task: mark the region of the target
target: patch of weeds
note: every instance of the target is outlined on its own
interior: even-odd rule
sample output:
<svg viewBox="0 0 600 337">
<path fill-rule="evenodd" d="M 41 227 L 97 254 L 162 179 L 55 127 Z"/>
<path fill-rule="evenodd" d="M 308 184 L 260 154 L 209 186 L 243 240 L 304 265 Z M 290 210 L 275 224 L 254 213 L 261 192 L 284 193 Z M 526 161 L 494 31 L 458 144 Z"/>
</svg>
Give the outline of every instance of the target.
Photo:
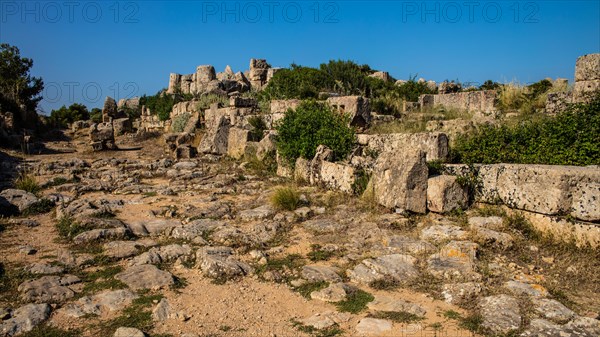
<svg viewBox="0 0 600 337">
<path fill-rule="evenodd" d="M 435 322 L 437 323 L 433 323 L 429 325 L 430 328 L 435 331 L 439 331 L 443 329 L 443 324 L 439 322 Z"/>
<path fill-rule="evenodd" d="M 333 251 L 329 250 L 324 250 L 320 245 L 316 244 L 312 244 L 311 247 L 311 252 L 308 253 L 307 256 L 310 260 L 314 262 L 319 261 L 326 261 L 328 260 L 336 254 Z"/>
<path fill-rule="evenodd" d="M 116 217 L 117 216 L 113 213 L 105 210 L 103 211 L 97 212 L 93 214 L 92 213 L 92 217 L 102 219 L 111 219 Z"/>
<path fill-rule="evenodd" d="M 2 301 L 13 302 L 19 302 L 19 293 L 17 289 L 20 284 L 26 281 L 31 280 L 37 278 L 33 274 L 21 268 L 13 268 L 7 269 L 4 264 L 0 263 L 0 298 Z"/>
<path fill-rule="evenodd" d="M 255 152 L 245 154 L 243 159 L 246 163 L 246 168 L 256 175 L 263 177 L 272 176 L 276 174 L 277 168 L 277 163 L 274 152 L 266 155 L 262 161 L 257 156 Z"/>
<path fill-rule="evenodd" d="M 117 328 L 125 326 L 128 327 L 136 328 L 143 331 L 147 331 L 151 330 L 153 326 L 152 313 L 147 309 L 154 304 L 154 301 L 159 301 L 164 297 L 161 295 L 143 295 L 135 300 L 134 299 L 131 305 L 123 310 L 121 316 L 111 320 L 103 322 L 94 327 L 98 329 L 97 336 L 112 336 Z"/>
<path fill-rule="evenodd" d="M 413 279 L 407 284 L 410 288 L 419 292 L 430 294 L 434 299 L 443 300 L 442 292 L 442 288 L 443 282 L 439 279 L 430 274 L 426 273 L 421 277 Z"/>
<path fill-rule="evenodd" d="M 506 217 L 506 213 L 501 207 L 494 205 L 485 205 L 485 206 L 478 208 L 475 209 L 476 213 L 481 216 L 484 217 L 498 216 L 499 217 Z"/>
<path fill-rule="evenodd" d="M 291 211 L 295 210 L 298 206 L 300 202 L 300 194 L 296 188 L 292 187 L 278 187 L 275 191 L 271 197 L 271 204 L 276 208 L 280 210 L 284 210 Z"/>
<path fill-rule="evenodd" d="M 232 327 L 227 325 L 222 325 L 221 327 L 220 325 L 218 329 L 224 332 L 228 332 L 228 331 L 232 330 Z"/>
<path fill-rule="evenodd" d="M 299 293 L 304 297 L 307 299 L 311 299 L 310 295 L 312 292 L 321 290 L 328 287 L 329 283 L 325 281 L 318 281 L 316 282 L 308 282 L 300 286 L 294 288 L 293 290 Z"/>
<path fill-rule="evenodd" d="M 41 325 L 38 325 L 30 331 L 20 335 L 22 337 L 78 337 L 82 335 L 82 331 L 78 329 L 68 330 L 64 330 L 60 328 L 45 324 Z"/>
<path fill-rule="evenodd" d="M 436 160 L 432 161 L 429 161 L 426 163 L 428 167 L 428 172 L 430 177 L 433 176 L 441 175 L 444 171 L 445 167 L 443 162 L 440 160 Z"/>
<path fill-rule="evenodd" d="M 83 291 L 84 294 L 88 294 L 95 293 L 99 291 L 108 289 L 112 290 L 123 289 L 127 287 L 124 283 L 118 280 L 114 279 L 115 275 L 123 271 L 123 268 L 120 266 L 109 266 L 109 267 L 93 272 L 85 274 L 80 277 L 85 284 Z"/>
<path fill-rule="evenodd" d="M 355 195 L 363 195 L 363 194 L 367 188 L 369 182 L 371 178 L 371 175 L 367 173 L 364 169 L 358 169 L 355 174 L 355 179 L 352 185 L 352 190 Z"/>
<path fill-rule="evenodd" d="M 335 303 L 335 304 L 339 312 L 348 312 L 356 314 L 366 309 L 368 303 L 374 300 L 374 296 L 362 290 L 358 289 L 353 292 L 349 294 L 346 300 Z"/>
<path fill-rule="evenodd" d="M 37 194 L 41 191 L 41 187 L 33 175 L 25 173 L 20 173 L 18 177 L 15 180 L 13 184 L 16 189 L 23 190 L 33 194 Z"/>
<path fill-rule="evenodd" d="M 263 274 L 268 271 L 275 271 L 283 273 L 281 274 L 291 273 L 305 265 L 305 260 L 301 255 L 297 254 L 291 254 L 281 258 L 268 259 L 266 264 L 257 267 L 256 272 L 259 276 Z"/>
<path fill-rule="evenodd" d="M 102 243 L 98 241 L 93 241 L 85 243 L 70 246 L 75 253 L 82 254 L 87 254 L 94 255 L 94 261 L 96 265 L 107 265 L 113 263 L 114 259 L 101 254 L 105 251 L 104 250 Z"/>
<path fill-rule="evenodd" d="M 385 276 L 384 278 L 378 279 L 373 281 L 369 283 L 369 287 L 370 287 L 377 290 L 391 290 L 396 289 L 402 286 L 401 282 L 395 278 L 390 276 Z"/>
<path fill-rule="evenodd" d="M 413 314 L 408 312 L 402 311 L 383 311 L 377 312 L 370 314 L 370 317 L 381 319 L 390 320 L 397 323 L 411 323 L 420 321 L 424 319 L 424 317 Z"/>
<path fill-rule="evenodd" d="M 301 322 L 294 320 L 290 321 L 295 329 L 296 328 L 299 331 L 309 334 L 315 337 L 333 337 L 341 335 L 345 332 L 340 329 L 337 324 L 327 328 L 322 329 L 318 329 L 312 326 L 302 324 Z"/>
<path fill-rule="evenodd" d="M 54 208 L 55 204 L 53 201 L 44 198 L 33 204 L 25 210 L 22 213 L 23 216 L 30 216 L 40 214 L 44 214 L 49 212 Z"/>
<path fill-rule="evenodd" d="M 86 231 L 87 229 L 86 227 L 81 225 L 71 217 L 65 216 L 60 218 L 58 222 L 56 223 L 56 227 L 58 231 L 59 236 L 65 239 L 71 239 L 77 235 Z"/>
<path fill-rule="evenodd" d="M 453 310 L 446 310 L 448 311 L 444 311 L 442 314 L 445 318 L 454 320 L 458 320 L 462 319 L 462 315 L 459 313 Z"/>
<path fill-rule="evenodd" d="M 481 315 L 477 314 L 472 314 L 459 320 L 459 327 L 476 333 L 481 331 L 482 329 L 481 325 L 483 322 L 483 318 Z"/>
<path fill-rule="evenodd" d="M 174 282 L 172 286 L 171 285 L 171 289 L 177 291 L 184 288 L 189 284 L 185 278 L 184 278 L 173 276 Z"/>
<path fill-rule="evenodd" d="M 506 218 L 508 228 L 513 228 L 519 231 L 527 240 L 540 241 L 542 237 L 541 233 L 533 227 L 533 225 L 521 214 L 513 214 Z"/>
<path fill-rule="evenodd" d="M 63 177 L 56 177 L 42 185 L 44 186 L 41 187 L 45 189 L 47 188 L 54 187 L 66 184 L 70 182 L 72 182 L 71 181 Z"/>
</svg>

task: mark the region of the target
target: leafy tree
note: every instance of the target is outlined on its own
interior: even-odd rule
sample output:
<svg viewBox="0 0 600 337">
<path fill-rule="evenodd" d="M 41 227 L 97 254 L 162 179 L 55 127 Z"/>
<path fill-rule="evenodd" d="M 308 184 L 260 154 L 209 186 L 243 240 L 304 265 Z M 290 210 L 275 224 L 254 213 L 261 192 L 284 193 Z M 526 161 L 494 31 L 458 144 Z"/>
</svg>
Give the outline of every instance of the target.
<svg viewBox="0 0 600 337">
<path fill-rule="evenodd" d="M 481 90 L 497 90 L 499 89 L 501 85 L 498 83 L 491 80 L 487 80 L 478 88 Z"/>
<path fill-rule="evenodd" d="M 53 126 L 61 128 L 66 128 L 68 124 L 81 120 L 86 120 L 90 119 L 90 114 L 86 106 L 78 103 L 75 103 L 68 107 L 63 105 L 60 109 L 51 111 L 50 120 Z"/>
<path fill-rule="evenodd" d="M 26 112 L 35 112 L 38 103 L 42 98 L 40 95 L 44 87 L 42 79 L 37 77 L 32 77 L 29 73 L 33 63 L 33 59 L 25 58 L 20 56 L 20 50 L 16 47 L 2 42 L 0 45 L 0 110 L 14 112 L 17 122 L 26 122 L 19 120 L 20 114 L 15 113 L 21 110 L 21 106 L 25 107 Z"/>
<path fill-rule="evenodd" d="M 90 113 L 90 120 L 95 123 L 101 123 L 102 121 L 102 110 L 98 108 L 93 108 Z"/>
<path fill-rule="evenodd" d="M 168 95 L 163 89 L 156 94 L 152 96 L 148 96 L 144 95 L 140 98 L 140 106 L 143 105 L 150 109 L 151 112 L 158 115 L 160 120 L 163 121 L 168 120 L 173 107 L 177 102 L 174 95 Z"/>
<path fill-rule="evenodd" d="M 286 112 L 285 116 L 281 122 L 277 127 L 278 134 L 277 145 L 279 152 L 290 164 L 294 164 L 297 158 L 302 157 L 308 159 L 313 159 L 318 145 L 326 145 L 333 151 L 334 159 L 339 160 L 345 158 L 351 150 L 355 139 L 355 133 L 353 129 L 348 126 L 348 118 L 333 111 L 327 104 L 312 100 L 308 100 L 301 103 L 295 111 L 291 109 Z"/>
</svg>

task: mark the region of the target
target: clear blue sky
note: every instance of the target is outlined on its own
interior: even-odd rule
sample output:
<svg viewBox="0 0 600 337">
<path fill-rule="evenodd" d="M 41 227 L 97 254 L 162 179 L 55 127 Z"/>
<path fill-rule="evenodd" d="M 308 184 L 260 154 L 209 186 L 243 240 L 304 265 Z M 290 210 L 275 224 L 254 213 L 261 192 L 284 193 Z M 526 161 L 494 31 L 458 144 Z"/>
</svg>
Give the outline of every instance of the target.
<svg viewBox="0 0 600 337">
<path fill-rule="evenodd" d="M 446 79 L 481 83 L 488 79 L 504 82 L 513 80 L 529 83 L 548 77 L 573 79 L 576 58 L 584 54 L 600 52 L 600 1 L 264 1 L 84 1 L 72 2 L 50 1 L 2 1 L 0 5 L 0 42 L 19 46 L 22 55 L 34 59 L 33 75 L 42 77 L 47 85 L 41 107 L 47 112 L 64 104 L 79 102 L 91 107 L 101 107 L 106 95 L 119 99 L 133 95 L 153 94 L 168 85 L 169 72 L 193 73 L 197 65 L 212 64 L 220 72 L 229 64 L 236 71 L 248 69 L 249 58 L 266 58 L 273 66 L 286 67 L 293 63 L 314 67 L 331 59 L 348 59 L 390 72 L 395 78 L 406 79 L 411 75 L 441 81 Z"/>
</svg>

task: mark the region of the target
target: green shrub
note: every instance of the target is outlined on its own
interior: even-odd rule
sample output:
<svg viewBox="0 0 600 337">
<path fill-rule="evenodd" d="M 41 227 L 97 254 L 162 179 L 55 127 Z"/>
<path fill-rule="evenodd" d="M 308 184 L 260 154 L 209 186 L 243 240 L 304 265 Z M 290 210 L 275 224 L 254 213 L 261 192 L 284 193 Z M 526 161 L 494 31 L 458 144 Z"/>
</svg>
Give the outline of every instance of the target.
<svg viewBox="0 0 600 337">
<path fill-rule="evenodd" d="M 176 116 L 173 119 L 171 127 L 172 132 L 179 133 L 183 132 L 188 122 L 191 117 L 191 114 L 186 112 Z"/>
<path fill-rule="evenodd" d="M 339 312 L 348 312 L 356 314 L 366 309 L 368 303 L 374 300 L 374 296 L 359 289 L 349 294 L 346 300 L 335 303 Z"/>
<path fill-rule="evenodd" d="M 311 293 L 327 288 L 329 285 L 329 283 L 325 281 L 317 281 L 315 282 L 308 282 L 294 288 L 294 291 L 300 293 L 303 297 L 307 299 L 311 299 Z"/>
<path fill-rule="evenodd" d="M 21 173 L 14 182 L 14 187 L 17 189 L 26 191 L 30 193 L 37 194 L 41 189 L 41 187 L 33 175 L 25 173 Z"/>
<path fill-rule="evenodd" d="M 397 91 L 399 96 L 405 100 L 411 102 L 417 102 L 420 95 L 427 94 L 435 94 L 436 90 L 432 90 L 428 87 L 426 82 L 418 82 L 416 79 L 416 74 L 415 76 L 410 77 L 408 81 L 403 84 L 399 86 L 395 86 L 395 90 Z"/>
<path fill-rule="evenodd" d="M 229 100 L 227 96 L 215 94 L 213 93 L 207 93 L 209 94 L 204 94 L 199 97 L 198 100 L 197 106 L 200 111 L 203 111 L 210 108 L 211 105 L 215 103 L 219 103 L 220 106 L 226 106 L 229 104 Z"/>
<path fill-rule="evenodd" d="M 253 129 L 250 132 L 250 141 L 258 141 L 262 140 L 264 133 L 264 131 L 268 129 L 266 124 L 262 117 L 258 116 L 253 116 L 248 119 L 248 122 Z"/>
<path fill-rule="evenodd" d="M 90 119 L 90 114 L 86 106 L 78 103 L 74 103 L 67 108 L 64 104 L 60 109 L 56 110 L 52 110 L 49 119 L 51 123 L 54 127 L 61 128 L 67 128 L 68 124 L 75 122 L 75 121 L 86 120 Z"/>
<path fill-rule="evenodd" d="M 140 99 L 139 106 L 145 105 L 149 109 L 151 113 L 157 115 L 161 121 L 165 121 L 169 119 L 170 113 L 175 103 L 177 103 L 175 95 L 166 94 L 165 90 L 161 90 L 156 95 L 150 96 L 143 95 Z"/>
<path fill-rule="evenodd" d="M 295 210 L 298 206 L 300 202 L 300 194 L 295 188 L 291 187 L 281 187 L 276 189 L 271 198 L 271 202 L 274 207 L 278 209 L 291 211 Z"/>
<path fill-rule="evenodd" d="M 83 226 L 82 226 L 72 218 L 66 216 L 61 218 L 60 218 L 56 225 L 57 230 L 60 237 L 67 239 L 71 239 L 77 235 L 88 230 Z"/>
<path fill-rule="evenodd" d="M 290 69 L 283 69 L 277 72 L 260 95 L 269 99 L 300 99 L 317 98 L 320 91 L 334 88 L 334 82 L 331 77 L 319 70 L 314 68 L 304 67 L 292 64 Z"/>
<path fill-rule="evenodd" d="M 38 201 L 30 206 L 25 210 L 22 213 L 23 216 L 28 216 L 47 213 L 51 211 L 55 205 L 56 204 L 52 201 L 48 199 L 43 198 Z"/>
<path fill-rule="evenodd" d="M 452 158 L 454 162 L 467 163 L 481 163 L 485 164 L 502 163 L 542 164 L 561 165 L 578 165 L 583 166 L 600 164 L 600 93 L 588 104 L 579 104 L 573 105 L 553 118 L 548 117 L 537 120 L 523 122 L 513 127 L 505 126 L 498 127 L 486 126 L 481 128 L 473 135 L 459 137 L 452 149 Z"/>
<path fill-rule="evenodd" d="M 301 102 L 296 110 L 289 110 L 277 128 L 278 133 L 277 146 L 280 155 L 290 164 L 294 165 L 297 158 L 302 157 L 310 160 L 314 157 L 316 149 L 319 145 L 325 145 L 331 149 L 335 160 L 339 160 L 345 158 L 350 152 L 354 143 L 355 137 L 354 130 L 348 126 L 348 117 L 335 113 L 328 105 L 312 100 Z"/>
</svg>

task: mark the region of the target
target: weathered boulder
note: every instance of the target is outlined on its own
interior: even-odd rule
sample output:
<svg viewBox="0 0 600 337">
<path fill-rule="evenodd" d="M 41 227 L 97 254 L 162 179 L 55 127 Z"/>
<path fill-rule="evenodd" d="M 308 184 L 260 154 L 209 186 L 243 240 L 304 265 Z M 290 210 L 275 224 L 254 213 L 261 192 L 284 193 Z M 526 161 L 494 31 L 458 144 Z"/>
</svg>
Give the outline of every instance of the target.
<svg viewBox="0 0 600 337">
<path fill-rule="evenodd" d="M 245 155 L 250 135 L 250 130 L 238 128 L 233 126 L 229 131 L 227 143 L 227 154 L 231 157 L 236 159 L 240 159 Z"/>
<path fill-rule="evenodd" d="M 196 256 L 199 267 L 205 276 L 219 280 L 224 280 L 240 276 L 246 275 L 253 272 L 252 268 L 248 265 L 237 260 L 233 256 L 233 250 L 228 247 L 203 247 L 197 251 Z"/>
<path fill-rule="evenodd" d="M 184 258 L 188 256 L 192 253 L 191 247 L 187 245 L 172 244 L 172 245 L 151 248 L 150 250 L 135 257 L 130 261 L 129 265 L 136 265 L 153 264 L 155 265 L 163 263 L 170 262 L 174 261 L 179 258 Z"/>
<path fill-rule="evenodd" d="M 97 151 L 106 150 L 112 150 L 116 149 L 114 134 L 113 126 L 113 122 L 107 122 L 105 123 L 93 124 L 90 128 L 89 132 L 93 150 Z"/>
<path fill-rule="evenodd" d="M 427 190 L 428 168 L 425 160 L 426 156 L 424 151 L 407 151 L 402 153 L 396 153 L 386 152 L 381 154 L 377 159 L 372 176 L 372 186 L 374 193 L 375 200 L 383 206 L 417 213 L 426 213 Z"/>
<path fill-rule="evenodd" d="M 302 277 L 307 280 L 315 282 L 321 281 L 334 282 L 341 282 L 342 278 L 338 275 L 339 270 L 333 267 L 326 266 L 320 265 L 308 265 L 303 267 L 302 272 Z"/>
<path fill-rule="evenodd" d="M 496 203 L 500 201 L 510 207 L 548 215 L 553 215 L 569 213 L 574 209 L 580 209 L 574 213 L 586 217 L 581 205 L 589 205 L 584 208 L 594 209 L 593 196 L 590 205 L 584 196 L 582 200 L 583 191 L 590 196 L 594 194 L 594 185 L 600 183 L 600 170 L 593 167 L 559 166 L 547 165 L 499 164 L 494 165 L 483 165 L 479 168 L 478 177 L 482 184 L 480 200 L 489 203 Z M 576 207 L 572 207 L 578 184 L 581 192 L 575 198 Z"/>
<path fill-rule="evenodd" d="M 149 289 L 158 289 L 165 288 L 175 283 L 172 274 L 166 271 L 162 271 L 153 265 L 147 264 L 130 267 L 122 272 L 115 275 L 115 279 L 119 280 L 128 285 L 132 290 Z"/>
<path fill-rule="evenodd" d="M 16 207 L 21 213 L 36 203 L 40 201 L 34 194 L 27 192 L 23 190 L 13 189 L 7 189 L 0 192 L 0 198 L 3 198 L 7 203 L 5 207 L 9 209 L 11 208 L 10 206 Z"/>
<path fill-rule="evenodd" d="M 66 275 L 62 277 L 58 276 L 45 276 L 38 279 L 24 282 L 19 285 L 17 290 L 21 293 L 21 297 L 24 301 L 40 303 L 61 303 L 74 296 L 75 292 L 68 287 L 71 285 L 80 282 L 80 279 L 72 275 Z"/>
<path fill-rule="evenodd" d="M 275 141 L 276 137 L 276 133 L 272 131 L 268 132 L 258 144 L 256 151 L 256 155 L 257 159 L 262 161 L 270 157 L 275 157 L 276 149 Z"/>
<path fill-rule="evenodd" d="M 111 97 L 106 97 L 103 108 L 102 113 L 103 119 L 103 123 L 109 123 L 117 116 L 118 108 L 116 101 Z"/>
<path fill-rule="evenodd" d="M 573 198 L 571 215 L 578 219 L 595 222 L 600 221 L 600 182 L 580 182 L 576 187 L 574 191 Z"/>
<path fill-rule="evenodd" d="M 338 302 L 346 299 L 348 294 L 346 287 L 343 283 L 334 283 L 325 288 L 311 293 L 310 296 L 313 299 L 319 300 L 327 302 Z"/>
<path fill-rule="evenodd" d="M 45 304 L 27 304 L 16 309 L 9 318 L 0 322 L 0 334 L 3 336 L 12 336 L 19 335 L 23 333 L 31 331 L 35 327 L 46 320 L 50 317 L 51 309 L 50 305 L 43 303 Z"/>
<path fill-rule="evenodd" d="M 468 194 L 466 189 L 457 182 L 457 176 L 440 175 L 428 179 L 427 196 L 427 207 L 430 211 L 438 213 L 445 213 L 464 208 L 468 205 Z"/>
<path fill-rule="evenodd" d="M 370 123 L 371 119 L 371 111 L 369 99 L 359 96 L 342 96 L 340 97 L 331 97 L 327 99 L 327 103 L 331 105 L 336 111 L 349 117 L 350 121 L 349 126 L 364 127 Z"/>
<path fill-rule="evenodd" d="M 590 54 L 579 57 L 576 62 L 575 77 L 575 82 L 584 81 L 600 80 L 600 54 L 596 53 L 597 54 Z"/>
<path fill-rule="evenodd" d="M 212 127 L 207 125 L 206 133 L 203 137 L 198 148 L 198 152 L 202 153 L 219 154 L 226 154 L 228 150 L 228 144 L 230 127 L 230 123 L 228 118 L 221 116 Z"/>
<path fill-rule="evenodd" d="M 442 295 L 445 301 L 452 304 L 459 305 L 464 303 L 468 303 L 475 298 L 480 294 L 482 290 L 482 286 L 480 283 L 472 282 L 468 282 L 464 283 L 460 283 L 444 284 L 442 291 Z"/>
<path fill-rule="evenodd" d="M 410 255 L 392 254 L 370 259 L 364 260 L 353 269 L 346 272 L 353 282 L 363 284 L 367 284 L 390 277 L 401 282 L 407 282 L 415 278 L 419 277 L 419 273 L 415 266 L 416 259 Z"/>
<path fill-rule="evenodd" d="M 521 316 L 519 310 L 519 304 L 516 298 L 506 295 L 497 295 L 483 298 L 479 301 L 479 306 L 483 321 L 481 325 L 492 332 L 498 334 L 505 334 L 520 328 L 521 322 Z"/>
<path fill-rule="evenodd" d="M 373 301 L 368 303 L 367 305 L 370 310 L 388 312 L 406 312 L 415 315 L 420 316 L 424 316 L 427 311 L 421 306 L 417 304 L 408 302 L 401 299 L 395 299 L 395 298 L 383 295 L 376 295 Z"/>
<path fill-rule="evenodd" d="M 381 154 L 385 152 L 389 152 L 393 153 L 404 152 L 410 149 L 420 150 L 425 152 L 427 161 L 439 160 L 443 161 L 447 159 L 449 154 L 448 137 L 443 133 L 437 132 L 420 133 L 410 134 L 406 133 L 384 134 L 374 134 L 376 135 L 361 134 L 357 135 L 357 140 L 360 145 L 366 146 L 371 153 Z"/>
<path fill-rule="evenodd" d="M 68 316 L 78 318 L 90 314 L 99 315 L 103 312 L 111 312 L 123 309 L 125 307 L 130 304 L 135 299 L 139 297 L 129 290 L 123 289 L 118 290 L 110 290 L 99 293 L 92 296 L 86 296 L 81 298 L 75 302 L 66 305 L 59 310 Z"/>
<path fill-rule="evenodd" d="M 146 337 L 147 335 L 140 330 L 135 328 L 125 327 L 119 327 L 115 332 L 113 336 L 114 337 Z"/>
<path fill-rule="evenodd" d="M 381 335 L 385 333 L 389 333 L 392 329 L 392 322 L 387 320 L 372 318 L 362 318 L 356 327 L 356 331 L 361 335 Z"/>
<path fill-rule="evenodd" d="M 113 120 L 113 126 L 114 134 L 115 136 L 119 136 L 132 131 L 132 124 L 130 119 L 128 118 L 118 118 Z"/>
<path fill-rule="evenodd" d="M 427 271 L 433 276 L 449 280 L 468 281 L 478 280 L 482 277 L 476 271 L 476 267 L 475 262 L 478 245 L 475 243 L 467 241 L 452 241 L 440 249 L 440 253 L 431 255 L 427 260 Z"/>
</svg>

